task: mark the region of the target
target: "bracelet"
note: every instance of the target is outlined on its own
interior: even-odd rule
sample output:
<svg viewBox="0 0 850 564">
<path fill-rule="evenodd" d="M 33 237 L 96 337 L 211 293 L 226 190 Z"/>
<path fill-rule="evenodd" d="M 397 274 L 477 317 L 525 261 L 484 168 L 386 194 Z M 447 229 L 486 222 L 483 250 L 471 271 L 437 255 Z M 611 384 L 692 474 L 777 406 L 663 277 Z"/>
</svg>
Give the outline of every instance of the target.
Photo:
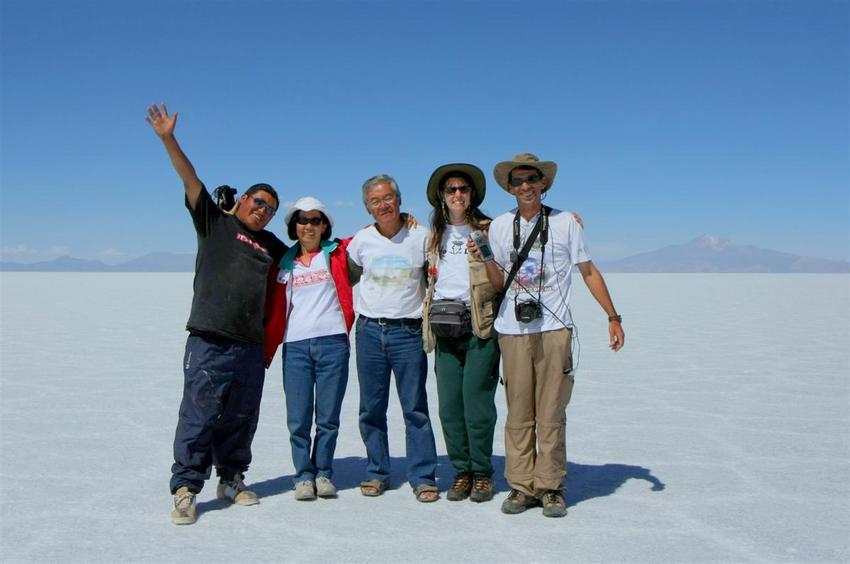
<svg viewBox="0 0 850 564">
<path fill-rule="evenodd" d="M 620 315 L 612 315 L 608 317 L 608 322 L 613 322 L 622 323 L 622 316 Z"/>
</svg>

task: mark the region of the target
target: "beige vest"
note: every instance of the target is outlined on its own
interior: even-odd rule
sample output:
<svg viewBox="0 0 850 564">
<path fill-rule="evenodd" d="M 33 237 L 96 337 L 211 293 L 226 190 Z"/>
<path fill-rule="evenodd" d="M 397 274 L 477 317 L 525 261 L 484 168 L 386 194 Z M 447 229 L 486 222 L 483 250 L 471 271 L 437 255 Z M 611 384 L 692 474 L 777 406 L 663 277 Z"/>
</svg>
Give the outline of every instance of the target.
<svg viewBox="0 0 850 564">
<path fill-rule="evenodd" d="M 486 268 L 483 261 L 474 258 L 468 253 L 470 292 L 471 297 L 470 304 L 473 334 L 481 339 L 492 338 L 492 329 L 495 316 L 495 306 L 494 302 L 497 292 L 490 283 L 486 273 Z M 429 309 L 434 293 L 436 281 L 438 274 L 436 266 L 439 261 L 438 253 L 434 251 L 428 251 L 428 285 L 423 306 L 423 347 L 426 353 L 433 351 L 436 345 L 436 337 L 431 330 L 429 320 Z"/>
</svg>

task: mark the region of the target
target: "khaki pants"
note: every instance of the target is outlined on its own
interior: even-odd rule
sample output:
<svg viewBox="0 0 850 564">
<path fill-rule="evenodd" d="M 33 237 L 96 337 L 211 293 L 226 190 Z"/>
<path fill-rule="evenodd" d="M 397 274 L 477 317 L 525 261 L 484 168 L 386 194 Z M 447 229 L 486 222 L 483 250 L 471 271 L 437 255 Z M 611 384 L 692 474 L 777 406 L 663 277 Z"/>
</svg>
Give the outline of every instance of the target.
<svg viewBox="0 0 850 564">
<path fill-rule="evenodd" d="M 540 496 L 545 490 L 560 490 L 562 481 L 566 474 L 566 446 L 565 442 L 566 408 L 570 401 L 574 378 L 566 373 L 572 367 L 571 350 L 571 330 L 564 329 L 527 335 L 499 335 L 498 340 L 503 358 L 503 373 L 508 411 L 505 429 L 505 478 L 512 487 L 527 495 Z"/>
</svg>

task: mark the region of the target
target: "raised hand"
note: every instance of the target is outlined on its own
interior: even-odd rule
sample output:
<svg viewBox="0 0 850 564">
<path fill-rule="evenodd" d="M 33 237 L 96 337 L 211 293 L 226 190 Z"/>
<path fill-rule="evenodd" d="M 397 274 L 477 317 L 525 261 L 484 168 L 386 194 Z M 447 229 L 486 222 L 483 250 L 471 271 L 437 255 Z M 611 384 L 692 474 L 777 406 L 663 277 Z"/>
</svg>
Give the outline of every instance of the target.
<svg viewBox="0 0 850 564">
<path fill-rule="evenodd" d="M 178 115 L 177 111 L 171 116 L 169 116 L 166 105 L 163 101 L 161 108 L 154 104 L 148 108 L 148 115 L 144 118 L 151 126 L 155 132 L 159 137 L 172 136 L 174 131 Z"/>
</svg>

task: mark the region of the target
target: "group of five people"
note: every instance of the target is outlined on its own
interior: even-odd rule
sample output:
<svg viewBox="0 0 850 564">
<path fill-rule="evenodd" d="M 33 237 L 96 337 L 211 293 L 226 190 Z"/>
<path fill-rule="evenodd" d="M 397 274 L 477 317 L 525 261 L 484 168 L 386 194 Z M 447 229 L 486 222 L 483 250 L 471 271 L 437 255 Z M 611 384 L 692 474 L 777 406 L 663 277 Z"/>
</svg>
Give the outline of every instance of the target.
<svg viewBox="0 0 850 564">
<path fill-rule="evenodd" d="M 434 209 L 429 230 L 401 211 L 401 194 L 395 179 L 383 174 L 368 179 L 362 186 L 363 203 L 375 222 L 349 238 L 332 238 L 333 214 L 315 197 L 301 197 L 287 210 L 283 222 L 294 245 L 290 248 L 266 229 L 281 204 L 276 191 L 268 184 L 251 185 L 229 210 L 216 205 L 174 137 L 177 114 L 169 114 L 164 104 L 149 107 L 146 119 L 160 138 L 185 187 L 185 200 L 199 239 L 184 365 L 184 388 L 175 437 L 171 485 L 174 524 L 190 524 L 196 521 L 195 498 L 215 466 L 219 479 L 217 497 L 245 506 L 259 501 L 243 480 L 251 460 L 251 444 L 257 425 L 265 370 L 280 347 L 296 500 L 336 497 L 333 464 L 350 357 L 349 334 L 354 327 L 359 391 L 359 429 L 367 454 L 366 475 L 359 488 L 364 496 L 379 496 L 388 488 L 390 472 L 387 415 L 392 372 L 405 425 L 408 480 L 418 501 L 431 502 L 440 498 L 436 482 L 437 452 L 428 410 L 426 353 L 434 351 L 439 410 L 447 453 L 456 475 L 446 494 L 449 500 L 489 501 L 494 495 L 492 454 L 500 357 L 508 410 L 505 431 L 505 477 L 512 489 L 500 508 L 509 515 L 542 505 L 545 516 L 558 517 L 567 514 L 562 485 L 566 475 L 565 412 L 573 387 L 572 326 L 569 309 L 571 275 L 574 266 L 608 316 L 610 347 L 616 351 L 625 344 L 621 323 L 603 279 L 586 250 L 578 217 L 543 205 L 542 196 L 552 186 L 558 166 L 526 152 L 495 166 L 496 182 L 516 198 L 517 208 L 492 220 L 479 210 L 487 191 L 483 172 L 472 164 L 458 163 L 437 167 L 427 185 L 427 199 Z M 351 286 L 359 284 L 356 301 Z"/>
</svg>

